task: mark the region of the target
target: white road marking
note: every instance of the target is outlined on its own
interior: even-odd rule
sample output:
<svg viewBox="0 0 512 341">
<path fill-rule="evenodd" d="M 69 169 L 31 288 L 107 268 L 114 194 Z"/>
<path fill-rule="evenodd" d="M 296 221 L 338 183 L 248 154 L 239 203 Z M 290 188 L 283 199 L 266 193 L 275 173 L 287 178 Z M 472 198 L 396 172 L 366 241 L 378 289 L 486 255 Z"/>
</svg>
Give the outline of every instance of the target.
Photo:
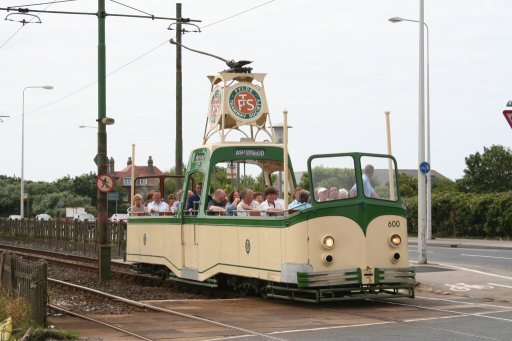
<svg viewBox="0 0 512 341">
<path fill-rule="evenodd" d="M 378 322 L 362 324 L 348 325 L 333 326 L 327 327 L 321 327 L 315 328 L 301 329 L 289 330 L 272 332 L 267 334 L 271 335 L 275 334 L 296 333 L 294 332 L 316 331 L 323 330 L 340 329 L 356 327 L 363 327 L 376 325 L 391 324 L 398 323 L 395 321 L 381 321 L 383 322 Z"/>
<path fill-rule="evenodd" d="M 491 283 L 487 283 L 490 285 L 492 285 L 502 287 L 508 288 L 512 289 L 512 286 L 503 285 L 499 284 Z"/>
<path fill-rule="evenodd" d="M 422 318 L 412 319 L 408 319 L 402 321 L 404 322 L 416 322 L 427 321 L 444 319 L 459 318 L 464 316 L 458 315 L 448 315 L 450 316 L 436 317 Z"/>
<path fill-rule="evenodd" d="M 481 306 L 497 308 L 501 308 L 506 309 L 506 311 L 512 310 L 512 306 L 505 306 L 497 305 L 482 303 L 468 302 L 460 300 L 456 300 L 440 298 L 426 297 L 416 295 L 415 297 L 418 298 L 429 300 L 439 301 L 443 301 L 453 303 Z M 487 284 L 491 284 L 493 283 L 489 283 Z"/>
<path fill-rule="evenodd" d="M 475 284 L 475 285 L 463 283 L 457 283 L 453 284 L 446 284 L 444 285 L 450 287 L 450 290 L 455 291 L 469 291 L 473 289 L 479 290 L 483 290 L 488 289 L 486 290 L 494 289 L 494 287 L 489 285 L 483 285 Z"/>
<path fill-rule="evenodd" d="M 461 256 L 476 257 L 486 258 L 503 259 L 512 260 L 512 258 L 510 257 L 491 256 L 479 255 L 465 254 L 461 254 Z"/>
<path fill-rule="evenodd" d="M 512 280 L 512 277 L 495 274 L 481 271 L 467 268 L 462 267 L 444 263 L 438 263 L 437 265 L 454 268 L 455 269 L 482 274 L 486 275 L 500 278 L 510 280 Z"/>
<path fill-rule="evenodd" d="M 395 302 L 379 300 L 379 302 L 395 305 L 405 306 L 428 310 L 444 312 L 454 314 L 458 314 L 465 317 L 478 317 L 507 322 L 511 322 L 512 324 L 512 319 L 509 319 L 491 316 L 483 315 L 480 314 L 482 313 L 468 313 L 460 312 L 452 310 L 439 308 L 429 307 L 410 304 Z"/>
</svg>

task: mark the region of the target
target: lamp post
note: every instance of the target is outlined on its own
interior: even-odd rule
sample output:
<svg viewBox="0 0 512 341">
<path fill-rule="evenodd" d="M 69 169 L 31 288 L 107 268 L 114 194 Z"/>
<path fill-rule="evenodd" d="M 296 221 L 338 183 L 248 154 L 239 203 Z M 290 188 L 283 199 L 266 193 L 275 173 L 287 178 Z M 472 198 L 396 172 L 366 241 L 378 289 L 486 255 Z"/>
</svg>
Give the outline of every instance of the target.
<svg viewBox="0 0 512 341">
<path fill-rule="evenodd" d="M 429 177 L 430 169 L 425 170 L 427 175 L 424 179 L 424 170 L 421 169 L 425 160 L 425 84 L 424 79 L 425 75 L 424 64 L 424 50 L 425 46 L 424 41 L 424 28 L 427 28 L 427 92 L 429 92 L 428 75 L 428 26 L 424 21 L 424 1 L 420 0 L 420 10 L 419 21 L 397 17 L 390 18 L 389 22 L 396 23 L 404 21 L 416 22 L 420 25 L 419 36 L 419 106 L 418 135 L 418 228 L 418 263 L 423 264 L 427 263 L 426 239 L 427 235 L 426 230 L 428 230 L 427 223 L 425 218 L 430 210 L 431 205 L 430 196 L 424 197 L 431 187 L 429 182 Z M 430 165 L 430 116 L 427 112 L 427 161 Z M 428 101 L 428 113 L 429 111 L 429 99 Z"/>
<path fill-rule="evenodd" d="M 28 86 L 23 89 L 22 104 L 22 139 L 21 162 L 21 176 L 20 199 L 20 214 L 21 218 L 24 218 L 24 125 L 25 103 L 25 91 L 28 89 L 32 89 L 36 88 L 49 90 L 53 89 L 53 86 L 46 85 L 42 86 Z"/>
<path fill-rule="evenodd" d="M 429 28 L 427 23 L 423 22 L 424 26 L 426 29 L 426 86 L 426 156 L 426 160 L 431 166 L 430 145 L 430 101 L 429 88 L 430 90 L 429 81 Z M 427 228 L 427 239 L 432 239 L 431 209 L 431 190 L 432 186 L 431 179 L 431 173 L 430 170 L 427 174 L 426 192 L 427 202 L 426 210 L 427 214 L 426 222 Z M 388 20 L 393 23 L 406 22 L 412 22 L 419 23 L 419 21 L 417 20 L 401 18 L 402 17 L 393 17 Z"/>
</svg>

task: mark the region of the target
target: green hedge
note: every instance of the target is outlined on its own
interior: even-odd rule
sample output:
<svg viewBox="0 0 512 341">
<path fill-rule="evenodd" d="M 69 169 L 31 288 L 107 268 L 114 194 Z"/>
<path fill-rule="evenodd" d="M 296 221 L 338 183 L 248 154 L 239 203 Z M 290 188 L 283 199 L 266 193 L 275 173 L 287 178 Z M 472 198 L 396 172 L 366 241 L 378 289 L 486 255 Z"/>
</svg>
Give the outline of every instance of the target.
<svg viewBox="0 0 512 341">
<path fill-rule="evenodd" d="M 479 194 L 454 192 L 452 193 L 445 193 L 433 194 L 432 199 L 432 235 L 439 237 L 472 237 L 485 238 L 504 237 L 508 238 L 512 237 L 512 193 L 495 193 Z M 407 208 L 407 214 L 409 234 L 413 235 L 417 234 L 418 228 L 417 197 L 404 198 L 404 202 Z"/>
</svg>

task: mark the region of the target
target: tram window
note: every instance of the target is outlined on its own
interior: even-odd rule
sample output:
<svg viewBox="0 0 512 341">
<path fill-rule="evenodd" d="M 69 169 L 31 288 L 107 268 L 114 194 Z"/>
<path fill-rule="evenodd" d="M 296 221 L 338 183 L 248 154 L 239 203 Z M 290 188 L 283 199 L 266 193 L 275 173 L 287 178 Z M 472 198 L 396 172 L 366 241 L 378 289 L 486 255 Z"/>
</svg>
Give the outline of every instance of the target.
<svg viewBox="0 0 512 341">
<path fill-rule="evenodd" d="M 395 163 L 392 158 L 386 157 L 363 156 L 361 159 L 361 168 L 363 175 L 364 196 L 369 197 L 378 198 L 384 200 L 396 201 L 398 197 Z"/>
<path fill-rule="evenodd" d="M 262 168 L 256 160 L 242 160 L 240 161 L 229 161 L 216 164 L 212 170 L 209 185 L 209 190 L 212 194 L 217 189 L 224 189 L 228 193 L 233 190 L 236 189 L 242 190 L 247 188 L 256 191 L 264 191 L 265 187 L 265 183 L 263 175 Z"/>
<path fill-rule="evenodd" d="M 321 157 L 311 160 L 311 170 L 310 181 L 312 181 L 312 186 L 314 190 L 314 195 L 312 196 L 316 202 L 322 202 L 336 200 L 343 200 L 349 198 L 349 191 L 355 182 L 354 159 L 350 156 L 333 156 L 331 157 Z"/>
</svg>

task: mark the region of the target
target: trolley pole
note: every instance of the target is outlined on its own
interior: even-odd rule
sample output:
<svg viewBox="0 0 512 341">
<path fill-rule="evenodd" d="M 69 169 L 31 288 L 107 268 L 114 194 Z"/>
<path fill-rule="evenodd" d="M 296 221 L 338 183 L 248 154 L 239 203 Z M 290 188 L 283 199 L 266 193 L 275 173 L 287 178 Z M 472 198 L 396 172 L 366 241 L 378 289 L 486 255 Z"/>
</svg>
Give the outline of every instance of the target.
<svg viewBox="0 0 512 341">
<path fill-rule="evenodd" d="M 107 173 L 107 141 L 106 126 L 103 121 L 106 116 L 106 55 L 105 32 L 105 0 L 98 0 L 98 100 L 98 145 L 97 154 L 98 176 Z M 108 240 L 107 231 L 107 222 L 108 218 L 107 205 L 107 194 L 97 190 L 98 206 L 98 233 L 97 240 L 99 247 L 98 263 L 99 276 L 100 282 L 105 282 L 111 279 L 111 245 Z"/>
<path fill-rule="evenodd" d="M 182 125 L 182 50 L 181 46 L 182 28 L 181 21 L 182 17 L 181 10 L 181 3 L 176 3 L 176 19 L 177 23 L 176 34 L 176 105 L 176 136 L 175 159 L 175 171 L 176 175 L 182 175 L 183 155 Z"/>
</svg>

